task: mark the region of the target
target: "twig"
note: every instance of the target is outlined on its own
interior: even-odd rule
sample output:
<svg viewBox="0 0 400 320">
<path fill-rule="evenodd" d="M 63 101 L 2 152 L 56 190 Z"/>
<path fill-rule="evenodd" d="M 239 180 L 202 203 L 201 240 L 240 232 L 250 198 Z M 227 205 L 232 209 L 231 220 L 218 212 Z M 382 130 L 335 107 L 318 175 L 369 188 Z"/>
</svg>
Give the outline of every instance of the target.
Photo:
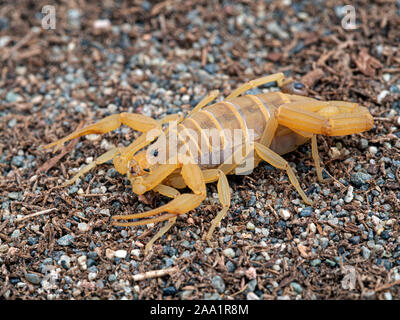
<svg viewBox="0 0 400 320">
<path fill-rule="evenodd" d="M 53 208 L 44 210 L 31 214 L 29 214 L 23 217 L 16 219 L 16 222 L 19 222 L 30 218 L 33 217 L 44 214 L 51 212 L 55 210 L 57 210 L 57 208 Z"/>
<path fill-rule="evenodd" d="M 236 292 L 230 295 L 232 297 L 237 295 L 241 293 L 246 290 L 246 289 L 248 286 L 248 284 L 246 284 L 243 288 Z"/>
<path fill-rule="evenodd" d="M 21 39 L 3 56 L 2 60 L 4 61 L 8 59 L 14 55 L 18 50 L 30 41 L 30 40 L 39 35 L 41 30 L 39 29 L 33 29 L 28 33 Z"/>
<path fill-rule="evenodd" d="M 38 174 L 42 172 L 46 173 L 47 171 L 53 167 L 68 153 L 70 153 L 77 143 L 78 143 L 79 139 L 73 139 L 68 145 L 63 147 L 62 151 L 56 156 L 50 159 L 39 168 L 37 169 L 36 174 Z M 83 123 L 80 123 L 76 129 L 77 130 L 78 130 L 83 127 Z"/>
<path fill-rule="evenodd" d="M 397 280 L 391 283 L 387 283 L 383 285 L 376 288 L 375 291 L 376 292 L 382 291 L 388 289 L 393 286 L 398 285 L 400 285 L 400 280 Z"/>
<path fill-rule="evenodd" d="M 166 275 L 169 275 L 178 271 L 178 268 L 176 267 L 172 267 L 174 268 L 170 268 L 158 270 L 154 270 L 139 274 L 135 275 L 133 275 L 133 281 L 139 281 L 152 278 L 158 277 L 162 277 Z"/>
</svg>

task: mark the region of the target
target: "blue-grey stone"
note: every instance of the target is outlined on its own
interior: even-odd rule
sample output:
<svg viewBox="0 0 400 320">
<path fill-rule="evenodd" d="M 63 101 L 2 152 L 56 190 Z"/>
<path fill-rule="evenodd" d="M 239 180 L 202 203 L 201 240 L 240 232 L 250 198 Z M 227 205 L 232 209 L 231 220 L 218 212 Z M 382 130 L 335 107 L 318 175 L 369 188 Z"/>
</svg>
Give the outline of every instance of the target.
<svg viewBox="0 0 400 320">
<path fill-rule="evenodd" d="M 74 241 L 74 237 L 71 235 L 68 234 L 62 237 L 57 240 L 57 244 L 58 244 L 62 246 L 68 246 Z"/>
<path fill-rule="evenodd" d="M 41 280 L 39 276 L 35 274 L 31 273 L 27 273 L 25 276 L 28 281 L 33 284 L 39 284 Z"/>
<path fill-rule="evenodd" d="M 12 158 L 12 164 L 18 167 L 22 167 L 24 165 L 25 157 L 23 156 L 17 155 Z"/>
<path fill-rule="evenodd" d="M 21 98 L 20 95 L 17 94 L 12 91 L 9 91 L 6 96 L 6 101 L 10 103 L 16 102 L 17 100 Z"/>
<path fill-rule="evenodd" d="M 301 294 L 302 293 L 303 289 L 300 284 L 296 283 L 297 282 L 292 282 L 291 285 L 294 290 L 299 294 Z"/>
<path fill-rule="evenodd" d="M 372 177 L 370 174 L 362 172 L 351 173 L 351 181 L 355 186 L 360 187 L 364 184 L 368 182 Z"/>
<path fill-rule="evenodd" d="M 225 283 L 221 276 L 217 275 L 213 277 L 211 281 L 213 286 L 219 293 L 223 293 L 225 290 Z"/>
<path fill-rule="evenodd" d="M 369 259 L 371 255 L 371 253 L 370 249 L 366 248 L 368 247 L 363 246 L 361 250 L 362 255 L 364 259 Z"/>
<path fill-rule="evenodd" d="M 307 217 L 311 216 L 311 215 L 313 211 L 312 207 L 307 207 L 303 209 L 302 209 L 300 213 L 300 216 L 303 217 Z"/>
<path fill-rule="evenodd" d="M 321 264 L 321 260 L 319 259 L 315 259 L 311 261 L 310 264 L 315 267 L 316 266 L 320 265 Z"/>
</svg>

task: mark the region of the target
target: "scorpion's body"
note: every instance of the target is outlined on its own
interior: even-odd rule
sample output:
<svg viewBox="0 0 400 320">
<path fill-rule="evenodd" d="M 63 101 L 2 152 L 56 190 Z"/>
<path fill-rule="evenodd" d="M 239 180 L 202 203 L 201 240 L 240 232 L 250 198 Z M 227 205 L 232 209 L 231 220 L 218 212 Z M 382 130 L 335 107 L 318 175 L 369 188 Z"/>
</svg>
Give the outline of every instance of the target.
<svg viewBox="0 0 400 320">
<path fill-rule="evenodd" d="M 182 121 L 178 127 L 179 132 L 178 137 L 185 136 L 184 132 L 187 128 L 197 133 L 196 137 L 201 137 L 203 132 L 210 129 L 214 129 L 220 131 L 226 130 L 230 131 L 237 130 L 241 131 L 244 138 L 250 139 L 248 131 L 253 130 L 254 134 L 253 141 L 259 143 L 264 144 L 262 137 L 264 131 L 271 118 L 275 113 L 278 107 L 288 101 L 295 101 L 300 97 L 295 95 L 287 95 L 283 96 L 280 92 L 272 92 L 263 94 L 242 96 L 228 101 L 219 102 L 206 107 Z M 310 139 L 300 135 L 286 127 L 279 126 L 276 133 L 271 142 L 270 147 L 271 149 L 281 155 L 292 151 Z M 199 163 L 200 168 L 205 169 L 218 168 L 231 154 L 231 150 L 225 150 L 222 141 L 216 145 L 221 145 L 220 150 L 213 151 L 220 154 L 219 159 L 221 163 L 213 164 L 205 164 Z M 201 148 L 199 141 L 194 141 L 203 153 L 209 151 L 205 148 Z M 181 139 L 179 146 L 187 142 Z M 198 157 L 205 156 L 199 152 Z M 224 138 L 221 134 L 221 140 Z"/>
<path fill-rule="evenodd" d="M 372 127 L 373 119 L 367 109 L 356 104 L 340 101 L 324 102 L 296 94 L 297 90 L 286 90 L 287 93 L 275 92 L 242 96 L 245 91 L 268 82 L 277 81 L 282 88 L 290 82 L 284 80 L 283 74 L 279 73 L 249 82 L 238 88 L 223 101 L 206 106 L 218 96 L 218 91 L 213 91 L 197 105 L 185 119 L 178 115 L 172 115 L 158 121 L 142 115 L 124 113 L 110 116 L 90 126 L 79 130 L 48 146 L 61 145 L 66 141 L 84 135 L 94 133 L 106 133 L 124 124 L 144 133 L 127 148 L 114 148 L 80 170 L 66 185 L 71 184 L 96 165 L 112 159 L 117 170 L 122 174 L 126 174 L 131 182 L 133 193 L 140 194 L 153 190 L 174 199 L 167 204 L 144 213 L 114 216 L 114 224 L 121 226 L 133 226 L 168 220 L 167 225 L 158 232 L 146 246 L 146 250 L 173 225 L 178 215 L 188 212 L 200 205 L 206 196 L 205 184 L 218 181 L 219 198 L 223 207 L 214 220 L 205 239 L 210 240 L 213 231 L 227 212 L 230 205 L 230 192 L 226 175 L 236 173 L 248 158 L 250 152 L 254 152 L 253 163 L 255 167 L 261 159 L 278 168 L 286 170 L 290 181 L 306 203 L 311 204 L 310 200 L 303 191 L 293 171 L 286 161 L 280 156 L 294 150 L 311 139 L 312 151 L 318 180 L 323 183 L 322 172 L 319 162 L 316 134 L 321 134 L 333 136 L 344 135 L 366 131 Z M 162 139 L 162 126 L 173 119 L 177 125 L 170 125 L 164 129 L 166 139 Z M 178 190 L 188 186 L 193 192 L 180 194 Z M 240 140 L 231 140 L 235 133 L 240 132 Z M 217 132 L 217 137 L 210 138 L 209 131 Z M 116 222 L 121 219 L 133 219 L 132 222 Z M 177 154 L 172 153 L 171 145 L 176 146 Z"/>
</svg>

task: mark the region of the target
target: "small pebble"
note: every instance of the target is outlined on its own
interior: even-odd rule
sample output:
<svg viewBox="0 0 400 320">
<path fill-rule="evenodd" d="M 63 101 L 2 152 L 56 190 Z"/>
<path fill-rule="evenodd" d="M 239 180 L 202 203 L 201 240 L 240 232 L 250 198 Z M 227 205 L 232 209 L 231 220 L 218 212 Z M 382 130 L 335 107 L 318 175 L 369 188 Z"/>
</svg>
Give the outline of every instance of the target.
<svg viewBox="0 0 400 320">
<path fill-rule="evenodd" d="M 301 294 L 303 290 L 303 288 L 298 283 L 294 282 L 292 282 L 291 285 L 294 290 L 299 294 Z"/>
<path fill-rule="evenodd" d="M 361 252 L 364 259 L 369 259 L 371 255 L 371 251 L 366 247 L 364 245 L 361 249 Z"/>
<path fill-rule="evenodd" d="M 235 257 L 235 252 L 232 248 L 228 248 L 224 250 L 223 253 L 224 255 L 228 257 L 233 258 Z"/>
<path fill-rule="evenodd" d="M 351 173 L 351 182 L 355 184 L 357 187 L 361 187 L 361 186 L 369 181 L 372 177 L 371 175 L 366 173 L 361 172 Z"/>
<path fill-rule="evenodd" d="M 57 240 L 57 244 L 61 245 L 62 246 L 68 246 L 74 242 L 74 237 L 71 235 L 68 234 L 62 237 Z"/>
<path fill-rule="evenodd" d="M 247 292 L 246 299 L 249 300 L 260 300 L 260 298 L 253 292 L 249 292 L 248 294 Z"/>
<path fill-rule="evenodd" d="M 377 102 L 380 104 L 387 95 L 391 93 L 387 90 L 384 90 L 380 92 L 377 97 Z"/>
<path fill-rule="evenodd" d="M 280 216 L 285 220 L 288 220 L 291 216 L 290 212 L 286 209 L 280 209 L 279 212 Z"/>
<path fill-rule="evenodd" d="M 385 300 L 392 300 L 392 294 L 389 292 L 385 292 L 384 295 Z"/>
<path fill-rule="evenodd" d="M 25 276 L 28 281 L 33 284 L 39 284 L 41 280 L 39 276 L 33 273 L 27 273 Z"/>
<path fill-rule="evenodd" d="M 221 276 L 217 275 L 211 279 L 211 281 L 213 286 L 219 293 L 223 293 L 225 290 L 225 283 Z"/>
<path fill-rule="evenodd" d="M 253 223 L 249 222 L 248 222 L 246 226 L 247 229 L 250 230 L 254 230 L 255 229 L 255 225 Z"/>
<path fill-rule="evenodd" d="M 312 207 L 305 207 L 307 208 L 303 208 L 300 213 L 300 216 L 303 217 L 307 217 L 311 216 L 311 215 L 313 211 Z"/>
<path fill-rule="evenodd" d="M 127 255 L 127 251 L 125 250 L 119 250 L 115 251 L 115 257 L 122 259 L 125 259 Z"/>
<path fill-rule="evenodd" d="M 372 154 L 376 154 L 378 152 L 378 148 L 375 146 L 370 146 L 368 149 L 368 151 Z"/>
<path fill-rule="evenodd" d="M 87 223 L 82 223 L 84 222 L 78 224 L 78 228 L 81 232 L 85 232 L 89 230 L 89 227 Z"/>
</svg>

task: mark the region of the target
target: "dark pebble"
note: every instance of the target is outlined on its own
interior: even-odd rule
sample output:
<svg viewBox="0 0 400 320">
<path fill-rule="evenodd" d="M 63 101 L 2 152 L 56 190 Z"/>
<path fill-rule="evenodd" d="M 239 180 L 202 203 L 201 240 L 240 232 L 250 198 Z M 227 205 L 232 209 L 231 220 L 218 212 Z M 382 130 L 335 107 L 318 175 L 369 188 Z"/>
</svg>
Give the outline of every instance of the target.
<svg viewBox="0 0 400 320">
<path fill-rule="evenodd" d="M 172 296 L 176 294 L 177 292 L 176 288 L 172 286 L 168 287 L 163 289 L 163 296 Z"/>
<path fill-rule="evenodd" d="M 28 237 L 27 240 L 27 244 L 30 245 L 34 245 L 38 243 L 38 238 L 36 237 Z"/>
<path fill-rule="evenodd" d="M 229 261 L 226 262 L 226 267 L 228 271 L 229 272 L 233 273 L 236 269 L 236 266 L 234 262 L 233 264 L 233 262 L 229 260 Z"/>
<path fill-rule="evenodd" d="M 254 196 L 251 196 L 250 200 L 248 201 L 247 206 L 250 207 L 254 206 L 257 200 L 256 196 L 252 195 Z"/>
<path fill-rule="evenodd" d="M 163 249 L 163 253 L 169 255 L 171 257 L 175 255 L 176 256 L 178 252 L 179 251 L 175 248 L 168 245 L 169 246 L 164 246 Z"/>
<path fill-rule="evenodd" d="M 357 244 L 359 243 L 361 238 L 359 237 L 361 236 L 355 236 L 349 239 L 349 241 L 353 244 Z"/>
<path fill-rule="evenodd" d="M 351 173 L 351 181 L 355 186 L 360 187 L 367 183 L 372 177 L 371 175 L 366 173 L 361 172 Z"/>
<path fill-rule="evenodd" d="M 383 264 L 385 268 L 385 269 L 389 271 L 393 266 L 393 263 L 387 259 L 385 259 L 383 263 Z"/>
<path fill-rule="evenodd" d="M 391 237 L 390 236 L 389 232 L 385 230 L 386 231 L 384 231 L 380 234 L 381 238 L 385 239 L 383 240 L 387 240 Z"/>
<path fill-rule="evenodd" d="M 97 263 L 94 259 L 90 258 L 87 260 L 87 264 L 88 268 L 93 267 L 91 266 L 96 266 L 97 264 Z"/>
<path fill-rule="evenodd" d="M 301 210 L 303 211 L 300 212 L 300 216 L 303 217 L 307 217 L 311 216 L 311 215 L 313 211 L 312 207 L 307 207 Z"/>
</svg>

